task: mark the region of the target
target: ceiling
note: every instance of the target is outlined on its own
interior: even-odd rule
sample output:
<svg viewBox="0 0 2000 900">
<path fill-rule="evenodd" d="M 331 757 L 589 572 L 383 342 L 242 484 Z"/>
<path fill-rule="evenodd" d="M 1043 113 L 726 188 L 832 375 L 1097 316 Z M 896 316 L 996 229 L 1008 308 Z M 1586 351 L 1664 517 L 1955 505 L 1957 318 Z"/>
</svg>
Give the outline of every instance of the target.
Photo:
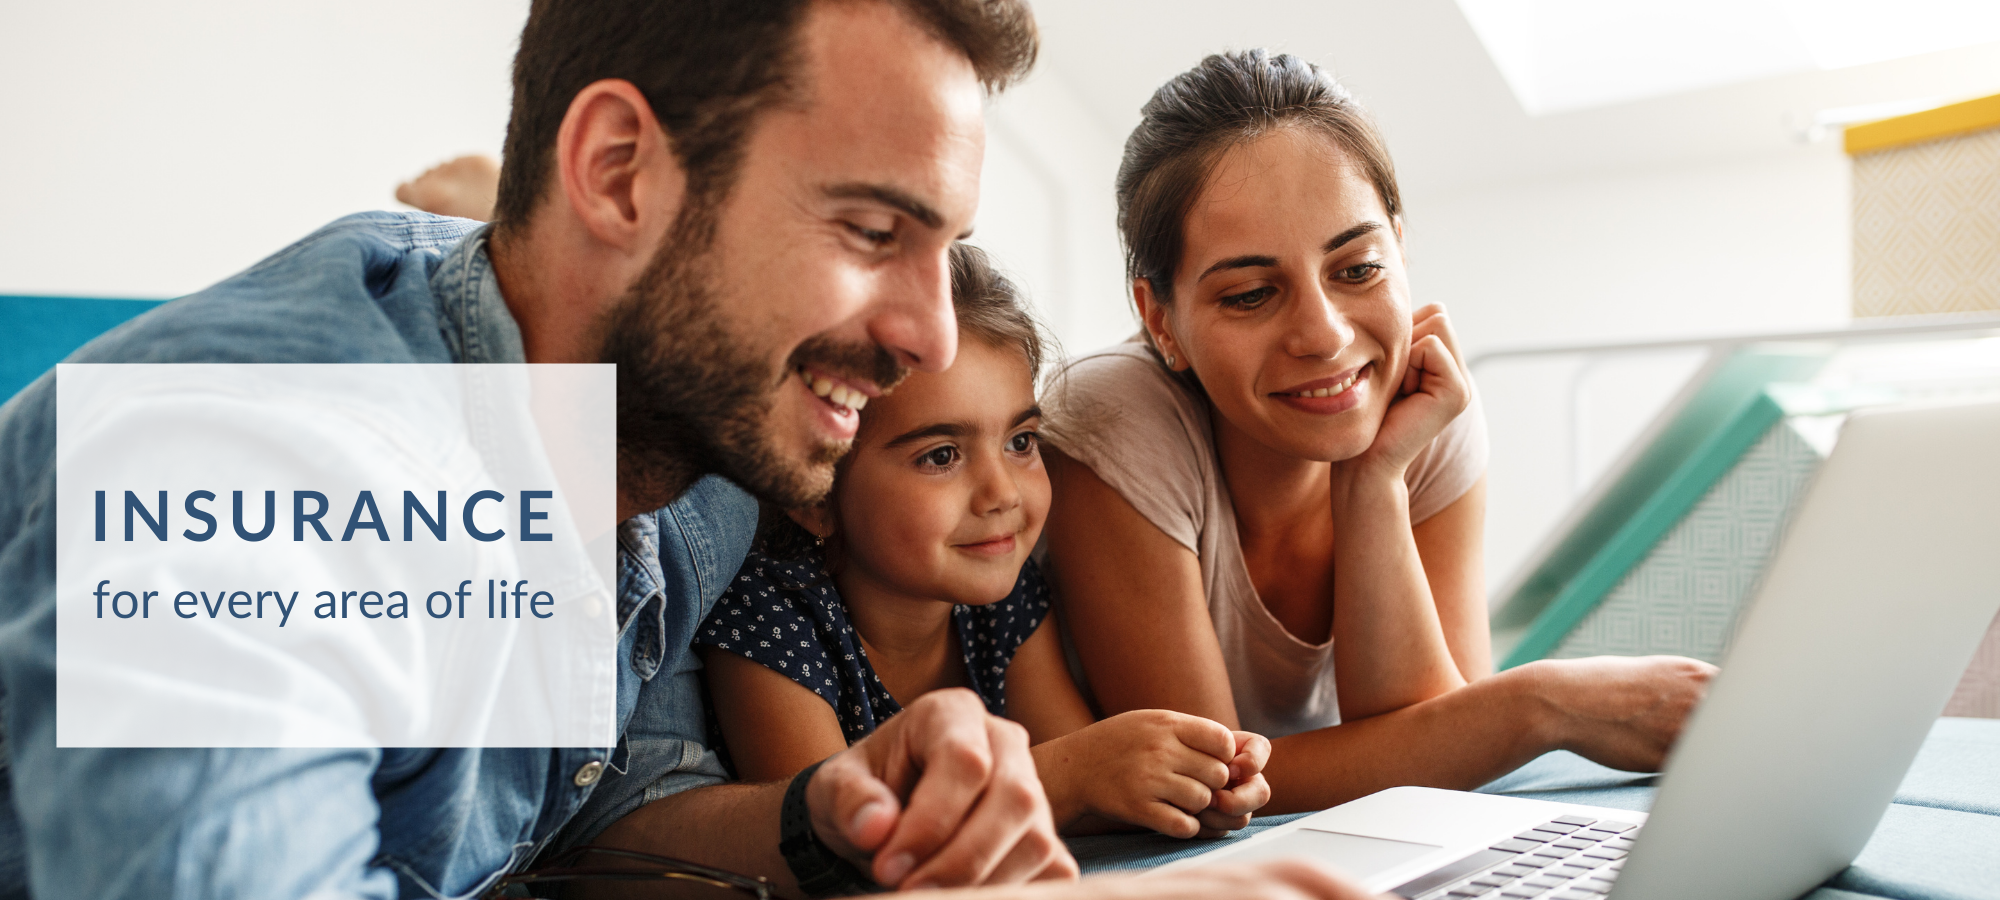
<svg viewBox="0 0 2000 900">
<path fill-rule="evenodd" d="M 1039 0 L 1035 7 L 1044 35 L 1041 77 L 1058 78 L 1096 113 L 1112 140 L 1121 141 L 1137 121 L 1137 110 L 1159 84 L 1218 49 L 1264 46 L 1297 54 L 1329 67 L 1375 113 L 1393 148 L 1405 190 L 1414 199 L 1509 183 L 1637 168 L 1677 166 L 1752 156 L 1811 152 L 1796 134 L 1819 110 L 1931 97 L 1951 100 L 2000 92 L 2000 43 L 1976 46 L 1839 70 L 1801 73 L 1581 111 L 1534 117 L 1525 113 L 1453 0 L 1228 0 Z"/>
</svg>

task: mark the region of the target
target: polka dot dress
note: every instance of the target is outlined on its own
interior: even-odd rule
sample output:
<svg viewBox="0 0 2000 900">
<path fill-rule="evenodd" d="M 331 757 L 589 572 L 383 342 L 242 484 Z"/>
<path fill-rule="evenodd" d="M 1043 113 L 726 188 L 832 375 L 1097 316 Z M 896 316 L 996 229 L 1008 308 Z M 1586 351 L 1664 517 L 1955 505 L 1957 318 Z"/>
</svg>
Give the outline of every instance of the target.
<svg viewBox="0 0 2000 900">
<path fill-rule="evenodd" d="M 817 693 L 834 708 L 850 745 L 902 710 L 873 669 L 832 579 L 825 575 L 819 555 L 780 562 L 753 551 L 696 634 L 695 643 L 730 651 L 777 671 Z M 1011 593 L 999 602 L 984 606 L 954 605 L 951 612 L 971 685 L 993 715 L 1005 715 L 1005 674 L 1017 649 L 1042 623 L 1049 609 L 1049 589 L 1032 559 L 1023 568 Z"/>
</svg>

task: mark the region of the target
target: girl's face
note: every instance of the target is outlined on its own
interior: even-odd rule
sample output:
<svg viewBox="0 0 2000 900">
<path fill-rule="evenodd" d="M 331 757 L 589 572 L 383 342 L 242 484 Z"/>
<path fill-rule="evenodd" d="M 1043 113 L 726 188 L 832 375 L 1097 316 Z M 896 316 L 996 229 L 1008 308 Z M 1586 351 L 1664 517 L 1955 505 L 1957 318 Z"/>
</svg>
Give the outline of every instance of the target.
<svg viewBox="0 0 2000 900">
<path fill-rule="evenodd" d="M 1147 328 L 1180 369 L 1192 367 L 1221 416 L 1235 429 L 1273 450 L 1299 458 L 1326 461 L 1354 458 L 1371 445 L 1405 369 L 1411 326 L 1400 229 L 1357 164 L 1324 137 L 1306 128 L 1293 126 L 1225 151 L 1188 215 L 1172 305 L 1160 305 L 1143 279 L 1134 285 Z"/>
<path fill-rule="evenodd" d="M 869 403 L 830 502 L 837 514 L 842 586 L 861 580 L 871 588 L 905 596 L 974 605 L 995 603 L 1009 595 L 1046 519 L 1052 493 L 1038 447 L 1039 411 L 1027 362 L 1023 353 L 975 339 L 962 342 L 956 361 L 943 374 L 913 373 L 892 393 Z"/>
</svg>

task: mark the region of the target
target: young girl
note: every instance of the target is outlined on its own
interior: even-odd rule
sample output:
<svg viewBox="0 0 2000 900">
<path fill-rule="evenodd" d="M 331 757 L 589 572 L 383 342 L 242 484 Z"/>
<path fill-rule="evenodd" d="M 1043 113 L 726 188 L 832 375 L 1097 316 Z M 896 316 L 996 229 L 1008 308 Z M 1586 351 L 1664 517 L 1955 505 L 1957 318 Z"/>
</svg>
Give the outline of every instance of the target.
<svg viewBox="0 0 2000 900">
<path fill-rule="evenodd" d="M 943 374 L 913 374 L 893 392 L 868 404 L 828 501 L 773 524 L 696 635 L 724 746 L 741 779 L 780 781 L 856 741 L 923 692 L 948 688 L 973 689 L 991 712 L 1025 726 L 1056 823 L 1068 834 L 1131 824 L 1186 838 L 1241 827 L 1268 794 L 1260 772 L 1267 742 L 1206 719 L 1159 710 L 1137 710 L 1097 723 L 1067 671 L 1046 583 L 1028 555 L 1037 542 L 1052 496 L 1039 454 L 1035 376 L 1041 361 L 1041 339 L 1010 283 L 991 269 L 980 250 L 961 245 L 952 252 L 952 284 L 961 339 L 957 361 Z"/>
</svg>

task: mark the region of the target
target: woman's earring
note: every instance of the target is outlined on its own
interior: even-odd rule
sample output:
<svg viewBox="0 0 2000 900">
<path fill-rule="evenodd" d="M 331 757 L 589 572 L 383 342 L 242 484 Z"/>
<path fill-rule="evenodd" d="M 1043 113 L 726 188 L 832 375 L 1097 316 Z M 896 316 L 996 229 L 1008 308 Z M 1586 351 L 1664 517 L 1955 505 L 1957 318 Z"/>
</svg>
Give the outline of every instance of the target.
<svg viewBox="0 0 2000 900">
<path fill-rule="evenodd" d="M 1176 365 L 1176 357 L 1170 354 L 1165 357 L 1165 364 L 1171 369 Z"/>
</svg>

